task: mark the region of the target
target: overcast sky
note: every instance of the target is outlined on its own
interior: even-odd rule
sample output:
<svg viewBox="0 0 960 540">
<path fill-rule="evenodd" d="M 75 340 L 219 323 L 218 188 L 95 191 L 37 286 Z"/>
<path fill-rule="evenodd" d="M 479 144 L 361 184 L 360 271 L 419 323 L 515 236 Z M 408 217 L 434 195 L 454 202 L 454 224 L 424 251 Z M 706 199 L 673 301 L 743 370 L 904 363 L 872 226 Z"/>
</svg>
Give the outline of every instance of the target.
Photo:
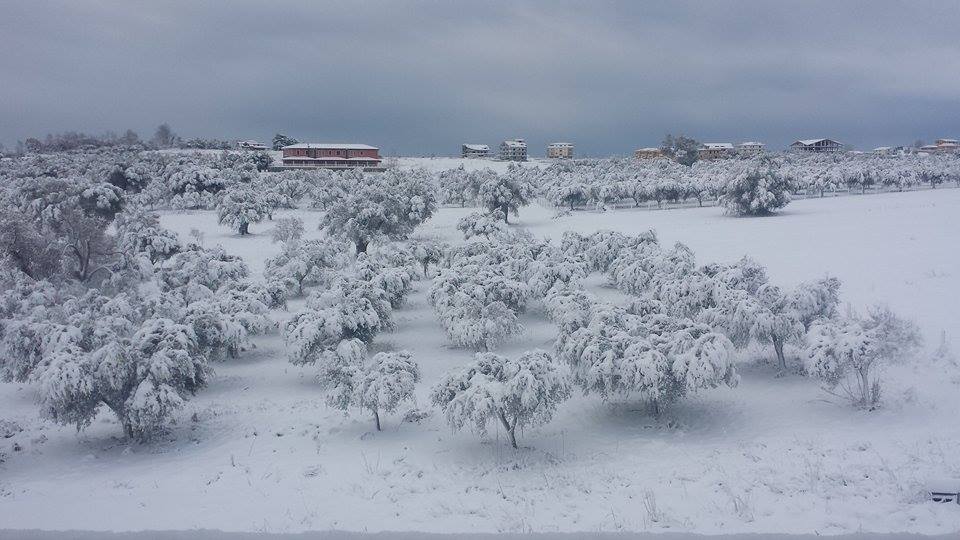
<svg viewBox="0 0 960 540">
<path fill-rule="evenodd" d="M 399 1 L 367 2 L 189 1 L 31 1 L 0 2 L 0 141 L 8 146 L 23 138 L 70 130 L 98 133 L 132 128 L 148 138 L 158 123 L 168 122 L 180 136 L 270 139 L 278 130 L 305 141 L 369 143 L 390 155 L 454 155 L 462 142 L 495 144 L 506 138 L 525 137 L 536 155 L 550 141 L 573 141 L 581 155 L 611 155 L 658 143 L 666 132 L 687 134 L 705 142 L 760 140 L 777 149 L 798 138 L 831 137 L 864 149 L 960 135 L 960 0 L 922 1 L 578 2 Z"/>
</svg>

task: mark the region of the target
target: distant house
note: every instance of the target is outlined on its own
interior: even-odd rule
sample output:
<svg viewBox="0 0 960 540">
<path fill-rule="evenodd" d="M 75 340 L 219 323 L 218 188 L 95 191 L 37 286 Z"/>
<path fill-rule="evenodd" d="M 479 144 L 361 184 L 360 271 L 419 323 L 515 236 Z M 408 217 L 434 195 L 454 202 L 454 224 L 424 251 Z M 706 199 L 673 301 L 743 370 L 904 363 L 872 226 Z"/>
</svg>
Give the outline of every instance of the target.
<svg viewBox="0 0 960 540">
<path fill-rule="evenodd" d="M 704 143 L 698 150 L 698 158 L 702 160 L 707 160 L 727 158 L 733 156 L 735 152 L 734 146 L 730 143 Z"/>
<path fill-rule="evenodd" d="M 833 153 L 842 152 L 844 148 L 842 143 L 830 139 L 822 138 L 818 139 L 798 140 L 791 144 L 789 148 L 794 151 L 816 153 Z"/>
<path fill-rule="evenodd" d="M 747 157 L 758 157 L 764 154 L 764 144 L 760 142 L 751 141 L 747 142 L 743 142 L 738 145 L 737 152 L 740 156 Z"/>
<path fill-rule="evenodd" d="M 652 147 L 645 148 L 640 148 L 634 151 L 634 155 L 636 159 L 655 159 L 664 157 L 664 153 L 660 148 Z"/>
<path fill-rule="evenodd" d="M 554 159 L 564 158 L 569 159 L 573 158 L 574 148 L 573 143 L 558 142 L 552 143 L 547 146 L 547 157 Z"/>
<path fill-rule="evenodd" d="M 872 152 L 874 155 L 885 156 L 893 154 L 895 150 L 891 147 L 887 146 L 878 147 L 873 149 Z"/>
<path fill-rule="evenodd" d="M 463 144 L 462 147 L 461 154 L 463 158 L 485 158 L 490 156 L 490 149 L 488 145 L 476 144 Z"/>
<path fill-rule="evenodd" d="M 934 153 L 955 153 L 960 152 L 960 143 L 955 139 L 937 139 L 935 144 L 929 146 L 930 150 L 923 150 L 929 147 L 926 146 L 921 148 L 922 151 L 928 151 Z"/>
<path fill-rule="evenodd" d="M 239 141 L 237 144 L 238 148 L 242 150 L 268 150 L 268 146 L 264 144 L 254 140 L 246 140 L 244 141 Z"/>
<path fill-rule="evenodd" d="M 527 161 L 527 145 L 524 139 L 514 139 L 512 140 L 506 140 L 501 143 L 499 157 L 501 160 L 512 161 Z"/>
<path fill-rule="evenodd" d="M 357 168 L 372 168 L 379 167 L 381 161 L 377 147 L 361 144 L 323 143 L 300 143 L 282 147 L 282 162 L 284 167 L 309 168 L 330 168 L 334 169 Z"/>
</svg>

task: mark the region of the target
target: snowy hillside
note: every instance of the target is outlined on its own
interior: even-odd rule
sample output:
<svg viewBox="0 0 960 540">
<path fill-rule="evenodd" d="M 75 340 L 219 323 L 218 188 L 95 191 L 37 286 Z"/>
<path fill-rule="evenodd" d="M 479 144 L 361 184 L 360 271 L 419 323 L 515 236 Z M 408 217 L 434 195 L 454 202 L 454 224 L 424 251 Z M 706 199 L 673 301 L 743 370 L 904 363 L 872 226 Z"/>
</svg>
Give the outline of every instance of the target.
<svg viewBox="0 0 960 540">
<path fill-rule="evenodd" d="M 383 432 L 376 432 L 367 413 L 345 415 L 325 405 L 315 379 L 316 368 L 291 366 L 280 334 L 255 337 L 256 349 L 217 364 L 212 382 L 177 414 L 178 424 L 157 442 L 143 445 L 120 440 L 116 418 L 104 412 L 82 433 L 39 420 L 30 384 L 0 385 L 0 408 L 9 424 L 2 448 L 7 457 L 0 474 L 0 528 L 119 530 L 211 528 L 229 531 L 410 530 L 445 532 L 599 531 L 776 532 L 835 534 L 855 531 L 944 533 L 960 530 L 958 507 L 928 502 L 928 490 L 942 482 L 960 489 L 960 469 L 953 455 L 960 442 L 960 367 L 928 361 L 942 331 L 955 343 L 960 331 L 960 252 L 955 246 L 960 189 L 871 196 L 800 200 L 772 218 L 732 218 L 719 209 L 580 211 L 555 219 L 555 210 L 536 206 L 521 208 L 517 225 L 540 237 L 559 239 L 563 232 L 611 229 L 633 234 L 655 228 L 664 247 L 681 240 L 692 248 L 701 262 L 731 262 L 746 254 L 767 266 L 771 281 L 786 286 L 829 274 L 843 280 L 842 300 L 860 308 L 879 301 L 919 323 L 927 344 L 914 363 L 888 367 L 884 407 L 874 411 L 859 410 L 822 391 L 816 380 L 793 374 L 777 378 L 768 349 L 750 348 L 739 362 L 740 385 L 701 392 L 676 404 L 656 419 L 640 401 L 618 400 L 608 403 L 575 391 L 547 426 L 520 433 L 520 451 L 511 450 L 496 426 L 483 441 L 469 432 L 451 433 L 427 395 L 443 373 L 469 361 L 474 353 L 451 345 L 426 297 L 430 280 L 414 281 L 412 294 L 394 314 L 396 329 L 378 336 L 372 351 L 407 349 L 420 366 L 422 381 L 416 388 L 416 406 L 428 415 L 418 422 L 401 421 L 401 414 L 385 415 Z M 269 221 L 253 225 L 244 238 L 219 225 L 214 211 L 165 212 L 160 223 L 186 240 L 193 228 L 204 232 L 204 245 L 220 245 L 249 264 L 253 279 L 263 275 L 264 261 L 280 250 L 268 237 Z M 537 306 L 520 315 L 524 330 L 497 350 L 511 358 L 530 348 L 550 349 L 558 331 Z M 461 243 L 457 221 L 474 209 L 445 208 L 417 230 L 416 234 Z M 589 291 L 615 302 L 627 301 L 600 273 L 587 279 Z M 305 221 L 306 238 L 316 237 L 321 213 L 309 210 L 279 211 L 274 219 L 296 214 Z M 282 322 L 302 306 L 303 300 L 292 300 L 287 310 L 270 314 Z"/>
</svg>

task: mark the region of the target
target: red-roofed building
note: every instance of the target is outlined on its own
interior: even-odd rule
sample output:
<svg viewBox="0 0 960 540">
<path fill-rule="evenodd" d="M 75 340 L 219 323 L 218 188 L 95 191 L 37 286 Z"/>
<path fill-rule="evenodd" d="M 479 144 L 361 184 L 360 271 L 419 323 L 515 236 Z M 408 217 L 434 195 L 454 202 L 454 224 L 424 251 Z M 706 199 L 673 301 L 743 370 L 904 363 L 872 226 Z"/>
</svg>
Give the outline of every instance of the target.
<svg viewBox="0 0 960 540">
<path fill-rule="evenodd" d="M 283 167 L 353 168 L 370 168 L 379 167 L 382 160 L 377 147 L 361 144 L 317 143 L 301 143 L 282 147 L 282 156 Z"/>
</svg>

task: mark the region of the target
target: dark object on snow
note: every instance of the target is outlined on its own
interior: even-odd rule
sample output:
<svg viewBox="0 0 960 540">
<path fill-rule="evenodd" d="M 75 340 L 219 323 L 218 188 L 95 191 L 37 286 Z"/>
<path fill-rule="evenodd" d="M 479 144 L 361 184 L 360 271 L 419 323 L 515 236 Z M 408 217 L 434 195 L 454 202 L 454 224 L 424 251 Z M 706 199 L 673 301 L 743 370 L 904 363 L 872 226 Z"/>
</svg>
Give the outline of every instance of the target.
<svg viewBox="0 0 960 540">
<path fill-rule="evenodd" d="M 934 491 L 936 492 L 931 492 L 932 500 L 939 503 L 955 503 L 960 505 L 960 492 L 938 492 Z"/>
</svg>

